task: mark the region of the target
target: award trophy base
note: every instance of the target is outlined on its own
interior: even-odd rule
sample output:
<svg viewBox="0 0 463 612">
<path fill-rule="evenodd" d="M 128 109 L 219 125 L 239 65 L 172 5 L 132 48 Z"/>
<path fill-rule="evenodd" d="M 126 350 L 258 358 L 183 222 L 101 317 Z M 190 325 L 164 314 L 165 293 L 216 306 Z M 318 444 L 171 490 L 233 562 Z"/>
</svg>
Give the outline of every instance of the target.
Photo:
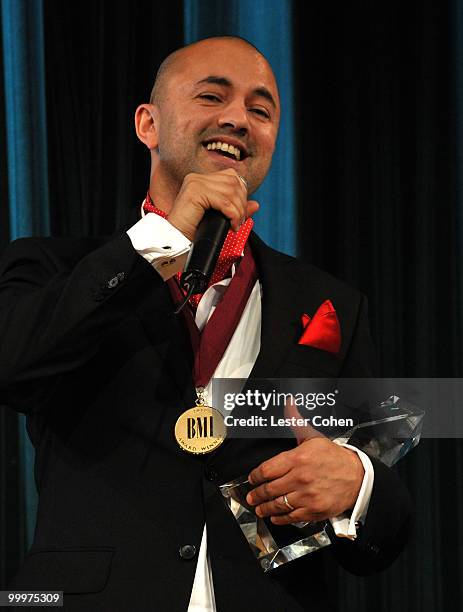
<svg viewBox="0 0 463 612">
<path fill-rule="evenodd" d="M 252 488 L 247 479 L 239 479 L 220 486 L 221 492 L 228 507 L 233 514 L 264 572 L 274 569 L 281 565 L 329 545 L 331 542 L 325 528 L 327 524 L 325 521 L 321 522 L 296 523 L 290 526 L 278 527 L 266 519 L 261 518 L 256 515 L 253 508 L 246 503 L 246 496 Z"/>
<path fill-rule="evenodd" d="M 257 516 L 254 507 L 249 506 L 246 501 L 246 496 L 253 487 L 248 482 L 247 475 L 219 486 L 227 506 L 238 523 L 246 539 L 264 571 L 266 572 L 307 554 L 314 552 L 331 544 L 326 528 L 330 522 L 325 521 L 321 522 L 296 523 L 291 525 L 279 526 Z M 395 395 L 371 408 L 367 403 L 367 409 L 359 415 L 358 424 L 346 431 L 339 431 L 332 434 L 331 439 L 338 443 L 348 443 L 379 459 L 388 466 L 393 465 L 417 445 L 420 438 L 424 413 L 419 408 Z M 361 410 L 356 406 L 357 415 Z"/>
</svg>

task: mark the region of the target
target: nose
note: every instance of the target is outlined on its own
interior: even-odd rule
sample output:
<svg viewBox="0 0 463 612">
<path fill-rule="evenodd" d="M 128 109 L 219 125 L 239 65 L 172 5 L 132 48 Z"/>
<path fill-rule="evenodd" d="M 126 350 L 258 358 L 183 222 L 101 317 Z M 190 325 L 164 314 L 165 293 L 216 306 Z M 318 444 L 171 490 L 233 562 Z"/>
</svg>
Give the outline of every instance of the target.
<svg viewBox="0 0 463 612">
<path fill-rule="evenodd" d="M 221 108 L 221 112 L 218 119 L 218 123 L 219 127 L 229 127 L 234 131 L 243 135 L 247 134 L 249 128 L 247 108 L 243 101 L 235 99 L 230 101 L 227 105 Z"/>
</svg>

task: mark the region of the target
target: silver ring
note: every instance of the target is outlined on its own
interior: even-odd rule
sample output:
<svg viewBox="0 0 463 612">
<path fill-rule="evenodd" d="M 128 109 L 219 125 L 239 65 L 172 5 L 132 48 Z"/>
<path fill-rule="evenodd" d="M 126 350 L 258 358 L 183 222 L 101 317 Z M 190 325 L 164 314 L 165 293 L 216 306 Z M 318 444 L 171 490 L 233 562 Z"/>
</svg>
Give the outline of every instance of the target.
<svg viewBox="0 0 463 612">
<path fill-rule="evenodd" d="M 295 507 L 290 504 L 288 500 L 286 493 L 283 497 L 283 501 L 290 511 L 294 511 L 295 509 Z"/>
<path fill-rule="evenodd" d="M 238 175 L 238 177 L 243 184 L 247 191 L 248 188 L 246 179 L 244 177 L 240 175 Z"/>
</svg>

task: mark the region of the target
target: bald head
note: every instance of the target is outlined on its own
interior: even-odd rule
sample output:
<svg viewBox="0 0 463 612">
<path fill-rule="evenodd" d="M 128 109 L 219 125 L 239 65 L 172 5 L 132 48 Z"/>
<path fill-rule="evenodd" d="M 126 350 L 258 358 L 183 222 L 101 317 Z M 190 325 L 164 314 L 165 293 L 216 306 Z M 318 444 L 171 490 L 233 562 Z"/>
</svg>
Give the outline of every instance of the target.
<svg viewBox="0 0 463 612">
<path fill-rule="evenodd" d="M 218 36 L 208 38 L 189 44 L 174 51 L 165 58 L 158 69 L 155 79 L 150 98 L 150 103 L 159 105 L 164 101 L 165 97 L 166 85 L 170 78 L 183 66 L 185 61 L 188 61 L 189 51 L 208 45 L 225 41 L 235 42 L 244 45 L 253 50 L 267 63 L 270 69 L 271 68 L 267 60 L 258 48 L 245 39 L 237 36 Z"/>
<path fill-rule="evenodd" d="M 215 37 L 202 40 L 182 48 L 169 55 L 159 69 L 149 104 L 143 104 L 138 107 L 135 119 L 138 138 L 151 150 L 153 185 L 166 186 L 171 201 L 180 189 L 188 173 L 206 174 L 233 167 L 247 182 L 249 195 L 255 191 L 267 174 L 275 147 L 280 115 L 280 101 L 275 77 L 267 60 L 253 45 L 237 37 Z M 217 148 L 217 142 L 224 153 L 213 153 Z"/>
</svg>

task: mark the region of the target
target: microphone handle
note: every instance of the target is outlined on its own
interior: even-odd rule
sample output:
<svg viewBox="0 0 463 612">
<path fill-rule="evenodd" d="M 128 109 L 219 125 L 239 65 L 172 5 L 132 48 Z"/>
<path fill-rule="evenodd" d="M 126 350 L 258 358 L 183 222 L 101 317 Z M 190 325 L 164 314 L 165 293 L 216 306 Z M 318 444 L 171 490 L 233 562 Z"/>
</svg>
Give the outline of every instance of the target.
<svg viewBox="0 0 463 612">
<path fill-rule="evenodd" d="M 220 212 L 214 209 L 208 209 L 198 227 L 180 282 L 182 288 L 186 291 L 190 291 L 194 283 L 193 293 L 203 293 L 207 287 L 226 237 L 230 226 L 229 220 Z"/>
</svg>

